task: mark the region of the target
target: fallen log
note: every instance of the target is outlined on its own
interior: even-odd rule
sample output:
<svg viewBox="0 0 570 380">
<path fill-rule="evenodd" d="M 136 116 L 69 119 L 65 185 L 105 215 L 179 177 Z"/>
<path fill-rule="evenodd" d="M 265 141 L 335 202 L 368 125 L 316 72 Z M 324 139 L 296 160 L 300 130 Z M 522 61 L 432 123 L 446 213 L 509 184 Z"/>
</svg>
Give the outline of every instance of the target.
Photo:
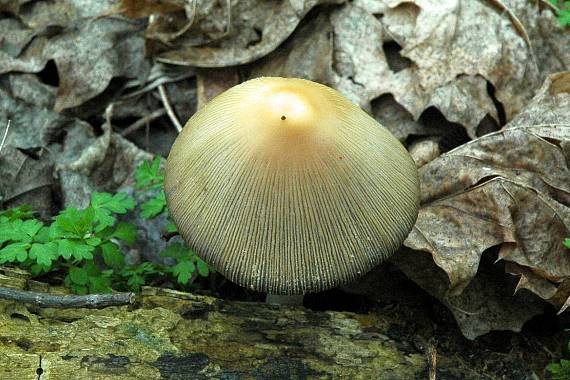
<svg viewBox="0 0 570 380">
<path fill-rule="evenodd" d="M 391 313 L 376 312 L 367 314 L 343 312 L 316 312 L 304 308 L 249 302 L 228 301 L 165 289 L 144 288 L 133 305 L 107 307 L 103 309 L 67 309 L 45 308 L 16 301 L 0 300 L 0 379 L 11 379 L 279 379 L 430 379 L 437 370 L 438 379 L 482 379 L 495 378 L 491 372 L 485 373 L 458 355 L 439 354 L 433 345 L 422 346 L 404 339 L 393 339 L 391 331 L 398 322 Z"/>
</svg>

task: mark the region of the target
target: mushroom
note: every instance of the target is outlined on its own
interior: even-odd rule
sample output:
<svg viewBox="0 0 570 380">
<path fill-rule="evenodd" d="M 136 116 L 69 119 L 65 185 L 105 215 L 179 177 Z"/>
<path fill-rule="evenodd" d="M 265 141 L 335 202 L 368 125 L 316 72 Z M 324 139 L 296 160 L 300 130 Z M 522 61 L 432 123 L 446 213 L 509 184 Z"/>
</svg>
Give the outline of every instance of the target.
<svg viewBox="0 0 570 380">
<path fill-rule="evenodd" d="M 416 166 L 405 148 L 393 135 L 357 106 L 329 87 L 303 79 L 264 77 L 247 81 L 224 92 L 193 115 L 177 138 L 169 155 L 166 167 L 165 189 L 168 207 L 181 235 L 201 258 L 230 280 L 253 290 L 282 295 L 297 295 L 325 290 L 354 280 L 377 265 L 397 250 L 415 223 L 419 206 L 419 181 Z"/>
</svg>

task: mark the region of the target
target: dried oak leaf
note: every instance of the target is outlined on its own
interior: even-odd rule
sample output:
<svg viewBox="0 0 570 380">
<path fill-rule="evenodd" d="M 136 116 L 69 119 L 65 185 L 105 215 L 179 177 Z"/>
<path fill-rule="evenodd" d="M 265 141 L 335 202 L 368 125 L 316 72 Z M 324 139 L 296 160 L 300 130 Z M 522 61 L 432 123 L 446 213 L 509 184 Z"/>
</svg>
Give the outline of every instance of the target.
<svg viewBox="0 0 570 380">
<path fill-rule="evenodd" d="M 550 76 L 536 98 L 504 130 L 489 134 L 448 152 L 421 168 L 422 204 L 416 225 L 405 243 L 410 249 L 392 260 L 404 273 L 445 304 L 454 315 L 464 335 L 472 339 L 492 330 L 520 330 L 524 322 L 541 312 L 541 306 L 531 297 L 532 293 L 550 302 L 564 311 L 570 304 L 570 256 L 562 243 L 565 237 L 570 235 L 570 123 L 566 124 L 570 97 L 568 90 L 569 72 Z M 491 266 L 483 253 L 493 246 L 500 261 Z M 434 263 L 426 263 L 426 251 Z M 520 276 L 515 287 L 512 275 Z M 538 124 L 543 120 L 554 124 Z M 442 279 L 440 271 L 447 279 Z"/>
<path fill-rule="evenodd" d="M 18 14 L 20 10 L 20 6 L 21 7 L 26 3 L 30 2 L 32 0 L 0 0 L 0 12 L 8 12 L 14 14 Z"/>
<path fill-rule="evenodd" d="M 417 223 L 405 243 L 410 248 L 430 252 L 436 264 L 446 272 L 450 281 L 452 293 L 460 293 L 476 274 L 481 254 L 485 249 L 503 243 L 512 243 L 528 257 L 532 257 L 536 266 L 544 269 L 556 266 L 555 274 L 561 277 L 570 276 L 570 257 L 562 245 L 563 236 L 570 235 L 570 173 L 568 152 L 564 152 L 553 140 L 568 142 L 570 138 L 570 126 L 559 125 L 542 127 L 536 126 L 512 128 L 490 134 L 455 149 L 421 168 L 422 204 Z"/>
<path fill-rule="evenodd" d="M 288 40 L 277 49 L 254 63 L 250 67 L 250 77 L 273 76 L 294 77 L 306 79 L 329 85 L 332 83 L 333 42 L 332 33 L 333 29 L 327 12 L 320 12 L 316 17 L 302 22 Z"/>
<path fill-rule="evenodd" d="M 164 15 L 175 11 L 184 10 L 184 1 L 154 0 L 120 0 L 115 6 L 113 12 L 119 13 L 130 18 L 143 18 L 148 17 L 154 14 L 160 14 Z"/>
<path fill-rule="evenodd" d="M 532 248 L 523 252 L 517 245 L 503 244 L 498 256 L 509 261 L 508 272 L 521 276 L 516 289 L 527 289 L 558 306 L 562 305 L 559 312 L 566 310 L 570 305 L 570 282 L 564 264 L 559 261 L 556 255 L 545 258 L 535 254 L 549 248 L 550 244 L 559 245 L 561 241 L 549 242 L 539 240 L 531 242 Z M 521 125 L 527 125 L 543 123 L 550 125 L 563 125 L 570 126 L 570 71 L 551 75 L 545 82 L 541 89 L 529 105 L 508 124 L 506 128 L 515 128 Z M 566 157 L 570 156 L 570 140 L 560 140 L 555 133 L 551 134 L 545 133 L 544 137 L 553 144 L 558 145 Z M 568 205 L 570 198 L 564 191 L 558 191 L 556 195 L 559 202 Z"/>
<path fill-rule="evenodd" d="M 509 1 L 510 13 L 524 25 L 526 33 L 521 33 L 520 24 L 493 3 L 485 0 L 462 2 L 457 0 L 444 2 L 426 0 L 408 1 L 383 1 L 357 0 L 333 13 L 331 17 L 334 28 L 335 70 L 337 74 L 334 86 L 365 109 L 369 109 L 369 101 L 388 92 L 417 119 L 430 105 L 438 108 L 448 121 L 463 124 L 471 138 L 476 138 L 477 126 L 487 117 L 492 117 L 497 123 L 501 121 L 491 91 L 495 89 L 494 95 L 504 106 L 506 120 L 510 120 L 528 102 L 546 74 L 570 68 L 570 54 L 548 42 L 552 38 L 565 47 L 570 43 L 570 34 L 560 30 L 550 10 L 541 11 L 524 0 Z M 395 65 L 388 59 L 386 45 L 394 40 L 401 48 L 399 55 L 407 65 Z M 538 59 L 543 59 L 540 67 L 535 66 Z"/>
<path fill-rule="evenodd" d="M 145 26 L 144 22 L 102 16 L 111 9 L 111 1 L 93 2 L 77 0 L 67 0 L 59 2 L 34 2 L 20 12 L 17 19 L 9 18 L 0 21 L 0 32 L 7 37 L 6 42 L 0 45 L 0 73 L 15 72 L 24 72 L 35 73 L 41 71 L 49 60 L 54 60 L 59 78 L 59 87 L 54 109 L 58 111 L 78 106 L 104 92 L 113 77 L 138 78 L 147 76 L 151 64 L 144 57 L 144 39 L 142 34 Z"/>
<path fill-rule="evenodd" d="M 194 14 L 190 15 L 193 19 L 193 25 L 187 32 L 178 37 L 178 31 L 187 27 L 189 21 L 187 12 L 180 16 L 157 17 L 155 23 L 150 23 L 147 38 L 155 39 L 165 43 L 164 35 L 168 30 L 178 38 L 171 42 L 175 46 L 159 55 L 158 60 L 168 63 L 201 67 L 224 67 L 249 63 L 272 52 L 293 32 L 301 20 L 311 9 L 320 4 L 340 3 L 345 0 L 296 0 L 277 2 L 261 0 L 233 0 L 228 8 L 225 1 L 214 2 L 199 1 Z"/>
<path fill-rule="evenodd" d="M 475 276 L 483 251 L 493 246 L 502 244 L 499 256 L 502 260 L 524 266 L 555 287 L 570 279 L 570 256 L 562 243 L 564 237 L 570 236 L 570 186 L 569 151 L 560 147 L 570 142 L 570 125 L 549 125 L 511 128 L 487 135 L 443 155 L 420 169 L 422 184 L 422 205 L 416 225 L 404 244 L 410 248 L 429 252 L 438 266 L 443 269 L 449 278 L 451 294 L 460 294 Z M 558 295 L 561 307 L 570 294 Z"/>
<path fill-rule="evenodd" d="M 35 210 L 38 210 L 43 218 L 48 219 L 52 216 L 53 209 L 52 188 L 55 183 L 53 175 L 53 162 L 49 153 L 45 150 L 40 150 L 37 152 L 24 153 L 24 152 L 11 146 L 4 146 L 0 155 L 0 203 L 3 208 L 7 208 L 14 207 L 20 204 L 29 204 L 33 206 Z"/>
<path fill-rule="evenodd" d="M 539 298 L 528 292 L 521 292 L 513 294 L 516 288 L 516 280 L 510 274 L 505 273 L 508 263 L 494 262 L 496 255 L 489 251 L 482 255 L 478 273 L 460 295 L 449 295 L 449 282 L 445 272 L 435 265 L 429 253 L 404 249 L 389 260 L 408 277 L 445 305 L 453 315 L 463 335 L 469 339 L 474 339 L 493 330 L 501 330 L 520 331 L 526 321 L 543 312 L 544 306 Z M 382 279 L 376 281 L 382 283 Z"/>
<path fill-rule="evenodd" d="M 510 128 L 527 125 L 554 124 L 570 124 L 570 72 L 561 72 L 549 76 L 537 94 L 532 100 L 505 128 Z"/>
</svg>

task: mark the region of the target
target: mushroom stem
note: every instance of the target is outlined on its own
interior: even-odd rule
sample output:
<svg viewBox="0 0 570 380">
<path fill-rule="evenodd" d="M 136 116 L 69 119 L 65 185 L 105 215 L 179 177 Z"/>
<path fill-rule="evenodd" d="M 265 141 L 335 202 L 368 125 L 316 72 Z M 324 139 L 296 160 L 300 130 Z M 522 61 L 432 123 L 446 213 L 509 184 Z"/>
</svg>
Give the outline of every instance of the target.
<svg viewBox="0 0 570 380">
<path fill-rule="evenodd" d="M 284 295 L 272 294 L 268 293 L 266 296 L 266 304 L 274 304 L 294 306 L 303 306 L 303 295 Z"/>
</svg>

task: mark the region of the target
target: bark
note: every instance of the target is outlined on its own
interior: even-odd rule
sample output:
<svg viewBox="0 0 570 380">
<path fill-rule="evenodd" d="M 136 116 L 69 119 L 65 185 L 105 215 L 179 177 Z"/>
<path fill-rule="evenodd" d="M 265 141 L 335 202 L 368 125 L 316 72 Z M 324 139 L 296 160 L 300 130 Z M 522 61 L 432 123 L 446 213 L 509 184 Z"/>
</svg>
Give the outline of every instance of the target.
<svg viewBox="0 0 570 380">
<path fill-rule="evenodd" d="M 433 346 L 425 346 L 425 352 L 414 343 L 388 337 L 396 322 L 382 312 L 363 314 L 343 312 L 316 312 L 300 307 L 229 301 L 165 289 L 145 288 L 133 305 L 95 309 L 66 309 L 44 308 L 15 301 L 0 300 L 0 378 L 9 379 L 284 379 L 428 379 L 429 367 L 436 367 L 441 379 L 488 379 L 489 374 L 484 374 L 455 355 L 439 355 Z M 14 283 L 15 287 L 23 285 L 19 277 Z M 4 276 L 3 285 L 9 283 Z"/>
</svg>

